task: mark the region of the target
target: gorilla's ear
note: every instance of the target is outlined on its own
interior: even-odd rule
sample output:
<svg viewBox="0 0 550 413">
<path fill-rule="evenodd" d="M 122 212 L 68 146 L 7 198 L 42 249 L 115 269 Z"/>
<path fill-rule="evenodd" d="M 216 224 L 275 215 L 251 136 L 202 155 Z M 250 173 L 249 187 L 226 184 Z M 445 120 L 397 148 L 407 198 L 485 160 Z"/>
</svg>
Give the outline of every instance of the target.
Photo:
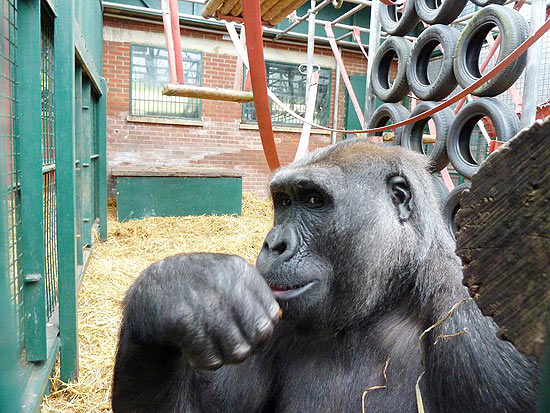
<svg viewBox="0 0 550 413">
<path fill-rule="evenodd" d="M 411 193 L 410 189 L 409 184 L 406 179 L 401 176 L 394 176 L 389 178 L 388 183 L 388 188 L 392 202 L 396 209 L 400 222 L 404 222 L 408 220 L 410 216 L 411 212 L 410 204 L 411 198 Z"/>
</svg>

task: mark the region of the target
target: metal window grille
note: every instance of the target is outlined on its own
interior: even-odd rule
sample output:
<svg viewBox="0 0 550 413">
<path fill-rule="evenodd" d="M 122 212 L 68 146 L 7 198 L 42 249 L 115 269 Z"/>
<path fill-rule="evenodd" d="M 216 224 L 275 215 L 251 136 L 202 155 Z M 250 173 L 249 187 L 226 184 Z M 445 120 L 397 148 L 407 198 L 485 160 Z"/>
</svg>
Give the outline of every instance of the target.
<svg viewBox="0 0 550 413">
<path fill-rule="evenodd" d="M 305 116 L 306 106 L 306 93 L 307 83 L 305 74 L 300 73 L 299 69 L 299 65 L 275 62 L 266 62 L 267 82 L 270 89 L 287 105 L 301 116 Z M 331 73 L 331 69 L 321 69 L 319 81 L 319 85 L 314 118 L 314 122 L 324 126 L 328 126 L 330 113 Z M 302 123 L 291 116 L 277 105 L 270 102 L 272 122 L 279 125 L 301 125 Z M 253 103 L 248 103 L 243 105 L 243 122 L 256 122 L 256 115 Z"/>
<path fill-rule="evenodd" d="M 19 150 L 18 145 L 18 137 L 14 131 L 15 115 L 15 81 L 17 45 L 17 0 L 4 1 L 0 14 L 2 21 L 0 26 L 2 31 L 2 46 L 0 50 L 0 62 L 4 70 L 0 72 L 0 156 L 4 157 L 3 164 L 5 169 L 0 172 L 0 177 L 4 184 L 0 187 L 7 188 L 7 192 L 2 193 L 2 202 L 6 202 L 7 218 L 7 239 L 0 240 L 8 247 L 8 273 L 11 297 L 14 303 L 17 314 L 17 320 L 16 324 L 20 347 L 24 347 L 24 335 L 23 286 L 21 262 L 22 251 L 21 244 L 21 199 L 18 163 Z"/>
<path fill-rule="evenodd" d="M 44 253 L 45 265 L 44 272 L 45 276 L 47 313 L 48 318 L 52 313 L 58 300 L 58 273 L 57 250 L 57 225 L 56 202 L 56 182 L 54 112 L 54 48 L 53 25 L 51 18 L 44 11 L 42 15 L 41 28 L 41 84 L 42 106 L 42 132 L 43 174 Z"/>
<path fill-rule="evenodd" d="M 190 119 L 200 119 L 201 113 L 201 99 L 178 97 L 167 97 L 161 94 L 163 89 L 169 82 L 170 78 L 167 49 L 162 48 L 133 45 L 131 49 L 131 115 L 138 116 L 174 117 Z M 186 84 L 193 85 L 202 85 L 202 53 L 183 51 L 184 71 L 184 79 Z"/>
</svg>

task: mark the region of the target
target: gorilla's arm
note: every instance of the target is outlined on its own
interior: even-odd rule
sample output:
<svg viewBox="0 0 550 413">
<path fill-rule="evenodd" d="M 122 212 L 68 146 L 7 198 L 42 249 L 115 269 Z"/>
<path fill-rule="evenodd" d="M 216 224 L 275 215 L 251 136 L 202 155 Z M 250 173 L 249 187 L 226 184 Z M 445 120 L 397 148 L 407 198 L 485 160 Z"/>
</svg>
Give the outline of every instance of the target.
<svg viewBox="0 0 550 413">
<path fill-rule="evenodd" d="M 241 362 L 254 353 L 260 345 L 270 339 L 278 318 L 279 308 L 268 286 L 256 270 L 239 257 L 216 254 L 191 254 L 172 257 L 153 264 L 141 275 L 128 292 L 124 302 L 124 313 L 116 360 L 113 384 L 113 409 L 118 412 L 133 411 L 214 411 L 203 403 L 215 403 L 220 396 L 212 393 L 205 397 L 198 396 L 210 389 L 210 383 L 215 377 L 225 375 L 206 371 L 217 369 L 226 364 Z"/>
<path fill-rule="evenodd" d="M 535 410 L 538 375 L 538 368 L 534 360 L 518 352 L 510 343 L 500 340 L 497 336 L 497 326 L 490 318 L 484 317 L 474 301 L 468 301 L 463 303 L 454 313 L 452 317 L 437 328 L 426 338 L 426 376 L 425 389 L 430 395 L 429 399 L 440 411 L 519 412 L 531 412 Z M 462 274 L 459 265 L 448 265 L 441 289 L 434 295 L 432 303 L 433 321 L 444 318 L 449 310 L 461 300 L 469 298 L 466 288 L 461 284 Z M 453 256 L 439 262 L 453 264 L 458 260 Z M 454 336 L 465 329 L 467 334 Z M 447 339 L 437 338 L 441 336 L 452 336 Z"/>
</svg>

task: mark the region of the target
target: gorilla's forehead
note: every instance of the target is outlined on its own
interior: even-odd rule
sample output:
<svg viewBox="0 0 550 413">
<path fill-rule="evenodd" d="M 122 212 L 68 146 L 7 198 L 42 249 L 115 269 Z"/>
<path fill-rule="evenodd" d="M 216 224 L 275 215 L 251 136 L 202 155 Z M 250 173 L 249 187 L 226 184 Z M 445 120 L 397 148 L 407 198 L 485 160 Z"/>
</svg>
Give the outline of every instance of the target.
<svg viewBox="0 0 550 413">
<path fill-rule="evenodd" d="M 348 140 L 313 152 L 303 159 L 280 169 L 275 173 L 271 182 L 271 187 L 277 187 L 311 181 L 325 187 L 335 188 L 339 181 L 343 183 L 354 176 L 360 180 L 373 174 L 377 175 L 382 174 L 386 176 L 392 173 L 406 174 L 415 171 L 426 172 L 426 157 L 400 147 L 389 147 L 372 144 L 361 138 L 361 140 Z"/>
<path fill-rule="evenodd" d="M 297 164 L 292 164 L 286 167 L 279 169 L 272 178 L 270 185 L 272 188 L 290 185 L 295 185 L 300 186 L 301 184 L 314 183 L 319 186 L 328 187 L 334 185 L 334 181 L 338 179 L 342 174 L 342 169 L 335 165 L 306 164 L 304 165 L 299 163 Z"/>
</svg>

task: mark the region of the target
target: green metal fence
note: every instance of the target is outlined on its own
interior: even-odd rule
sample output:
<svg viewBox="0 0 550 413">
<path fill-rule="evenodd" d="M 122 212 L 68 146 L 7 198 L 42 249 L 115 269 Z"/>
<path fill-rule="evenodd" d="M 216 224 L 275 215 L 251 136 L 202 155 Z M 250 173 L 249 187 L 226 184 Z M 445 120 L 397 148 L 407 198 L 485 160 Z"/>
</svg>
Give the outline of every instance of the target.
<svg viewBox="0 0 550 413">
<path fill-rule="evenodd" d="M 0 325 L 0 411 L 39 411 L 41 398 L 48 388 L 48 378 L 59 355 L 62 380 L 74 380 L 78 374 L 78 353 L 76 300 L 78 287 L 95 239 L 106 239 L 106 84 L 102 76 L 102 11 L 100 0 L 0 0 Z"/>
</svg>

